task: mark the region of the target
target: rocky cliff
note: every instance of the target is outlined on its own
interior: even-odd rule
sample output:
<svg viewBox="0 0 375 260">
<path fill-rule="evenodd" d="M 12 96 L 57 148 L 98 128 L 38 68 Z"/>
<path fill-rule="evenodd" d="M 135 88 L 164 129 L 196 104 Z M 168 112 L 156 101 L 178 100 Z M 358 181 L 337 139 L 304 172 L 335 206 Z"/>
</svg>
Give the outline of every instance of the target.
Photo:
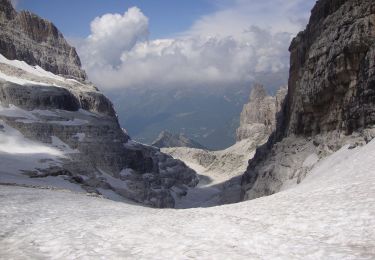
<svg viewBox="0 0 375 260">
<path fill-rule="evenodd" d="M 122 196 L 144 204 L 156 207 L 174 207 L 174 197 L 186 194 L 187 188 L 195 186 L 198 181 L 195 172 L 180 161 L 162 153 L 158 149 L 133 142 L 120 127 L 111 102 L 92 85 L 85 81 L 85 73 L 80 67 L 79 59 L 72 47 L 67 44 L 62 35 L 53 24 L 27 12 L 16 13 L 8 0 L 0 0 L 0 141 L 4 149 L 0 149 L 0 161 L 5 165 L 0 170 L 0 182 L 12 182 L 16 179 L 24 184 L 26 178 L 32 178 L 39 186 L 48 183 L 53 186 L 58 180 L 73 184 L 91 193 L 114 196 Z M 11 176 L 10 181 L 3 176 Z M 59 178 L 51 181 L 51 177 Z"/>
<path fill-rule="evenodd" d="M 358 129 L 375 123 L 375 62 L 374 58 L 375 52 L 375 3 L 370 0 L 355 1 L 351 0 L 320 0 L 312 11 L 311 19 L 305 31 L 301 32 L 293 41 L 290 47 L 291 57 L 291 64 L 289 84 L 289 98 L 287 106 L 285 134 L 314 135 L 334 130 L 339 130 L 349 134 Z"/>
<path fill-rule="evenodd" d="M 290 48 L 291 58 L 288 94 L 276 130 L 267 143 L 258 150 L 242 179 L 243 194 L 245 199 L 249 199 L 271 194 L 302 181 L 309 169 L 318 161 L 348 143 L 352 146 L 368 142 L 374 137 L 375 108 L 375 3 L 371 0 L 319 0 L 313 9 L 309 23 L 304 31 L 300 33 L 292 42 Z"/>
<path fill-rule="evenodd" d="M 263 86 L 259 84 L 255 84 L 252 89 L 249 100 L 249 103 L 245 104 L 241 113 L 240 120 L 240 126 L 236 132 L 236 137 L 237 141 L 239 141 L 250 138 L 254 138 L 256 135 L 261 137 L 259 139 L 267 138 L 275 130 L 276 126 L 276 114 L 280 111 L 282 103 L 285 97 L 287 89 L 283 87 L 279 89 L 275 97 L 269 96 Z"/>
<path fill-rule="evenodd" d="M 75 49 L 69 45 L 57 28 L 50 22 L 37 16 L 27 11 L 16 12 L 9 0 L 0 0 L 0 54 L 11 60 L 15 59 L 24 61 L 31 65 L 38 65 L 46 70 L 58 75 L 79 80 L 86 80 L 86 73 L 81 69 L 81 63 Z"/>
<path fill-rule="evenodd" d="M 185 135 L 181 134 L 178 135 L 170 133 L 167 131 L 162 131 L 159 135 L 157 139 L 152 143 L 152 146 L 160 148 L 180 147 L 184 147 L 202 149 L 208 149 L 191 139 L 186 137 Z"/>
</svg>

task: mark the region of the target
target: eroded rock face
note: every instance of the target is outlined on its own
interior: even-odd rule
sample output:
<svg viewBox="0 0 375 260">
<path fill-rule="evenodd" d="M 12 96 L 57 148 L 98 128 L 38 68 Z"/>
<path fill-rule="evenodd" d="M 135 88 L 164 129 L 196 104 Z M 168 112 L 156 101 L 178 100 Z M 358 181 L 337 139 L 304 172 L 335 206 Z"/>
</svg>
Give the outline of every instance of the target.
<svg viewBox="0 0 375 260">
<path fill-rule="evenodd" d="M 294 134 L 301 135 L 314 135 L 334 130 L 342 130 L 347 134 L 351 134 L 355 130 L 375 123 L 375 44 L 374 40 L 375 34 L 375 3 L 371 0 L 344 0 L 320 0 L 314 7 L 310 21 L 305 31 L 300 33 L 293 41 L 290 47 L 291 57 L 291 64 L 289 86 L 289 97 L 286 118 L 287 124 L 286 135 Z"/>
<path fill-rule="evenodd" d="M 346 143 L 364 144 L 370 141 L 375 135 L 372 127 L 375 122 L 375 9 L 375 2 L 371 0 L 319 0 L 312 11 L 312 15 L 305 31 L 299 33 L 290 46 L 291 59 L 288 94 L 274 133 L 270 138 L 267 144 L 258 149 L 254 159 L 249 162 L 249 166 L 242 179 L 243 194 L 245 199 L 250 199 L 275 193 L 286 187 L 300 182 L 309 167 L 305 167 L 307 159 L 314 157 L 318 160 L 339 149 Z"/>
<path fill-rule="evenodd" d="M 78 80 L 86 80 L 86 73 L 81 69 L 81 63 L 75 49 L 68 44 L 61 33 L 52 23 L 37 16 L 27 11 L 17 13 L 12 6 L 9 0 L 0 0 L 0 54 L 11 60 L 15 59 L 24 61 L 31 65 L 38 65 L 46 70 L 58 75 L 62 75 L 69 78 L 74 78 Z"/>
<path fill-rule="evenodd" d="M 257 83 L 252 89 L 250 97 L 249 103 L 245 104 L 242 112 L 240 118 L 240 126 L 237 130 L 236 135 L 237 142 L 245 139 L 252 138 L 257 135 L 262 135 L 262 138 L 266 138 L 275 130 L 276 126 L 276 114 L 280 111 L 282 103 L 285 97 L 287 91 L 285 87 L 281 88 L 277 93 L 275 97 L 269 96 L 263 86 Z"/>
</svg>

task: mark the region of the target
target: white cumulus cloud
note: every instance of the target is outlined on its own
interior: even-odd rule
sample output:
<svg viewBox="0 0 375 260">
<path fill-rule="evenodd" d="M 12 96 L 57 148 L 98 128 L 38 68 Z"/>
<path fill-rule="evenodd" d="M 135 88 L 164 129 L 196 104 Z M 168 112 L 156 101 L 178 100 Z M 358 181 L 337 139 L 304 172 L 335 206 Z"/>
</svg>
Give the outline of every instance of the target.
<svg viewBox="0 0 375 260">
<path fill-rule="evenodd" d="M 131 50 L 137 42 L 147 39 L 148 33 L 148 19 L 137 7 L 133 7 L 122 15 L 118 14 L 106 14 L 100 17 L 95 18 L 91 23 L 91 35 L 86 40 L 84 46 L 82 46 L 82 52 L 87 63 L 86 66 L 91 67 L 106 65 L 111 65 L 115 66 L 121 64 L 121 56 L 124 51 Z"/>
<path fill-rule="evenodd" d="M 194 23 L 190 29 L 171 39 L 148 40 L 148 19 L 138 8 L 133 7 L 123 14 L 107 14 L 97 18 L 91 23 L 91 34 L 79 47 L 84 66 L 91 80 L 103 89 L 136 88 L 216 86 L 217 85 L 249 84 L 260 75 L 264 75 L 283 72 L 285 76 L 280 84 L 286 83 L 289 61 L 288 47 L 292 38 L 302 27 L 308 15 L 309 5 L 305 4 L 314 0 L 273 0 L 267 1 L 261 0 L 248 1 L 242 0 L 224 1 L 218 0 L 218 11 L 200 18 Z M 231 1 L 231 5 L 226 4 Z"/>
<path fill-rule="evenodd" d="M 281 32 L 287 32 L 295 34 L 305 26 L 312 6 L 316 0 L 228 0 L 215 0 L 219 7 L 216 12 L 206 15 L 197 20 L 186 33 L 190 35 L 194 34 L 217 35 L 238 35 L 242 34 L 244 30 L 250 26 L 255 26 L 266 29 L 274 33 Z"/>
</svg>

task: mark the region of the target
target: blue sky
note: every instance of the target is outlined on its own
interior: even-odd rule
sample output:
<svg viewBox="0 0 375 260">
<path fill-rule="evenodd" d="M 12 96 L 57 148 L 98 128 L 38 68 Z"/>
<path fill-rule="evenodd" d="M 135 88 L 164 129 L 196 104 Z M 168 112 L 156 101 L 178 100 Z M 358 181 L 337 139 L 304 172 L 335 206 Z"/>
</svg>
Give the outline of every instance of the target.
<svg viewBox="0 0 375 260">
<path fill-rule="evenodd" d="M 203 15 L 214 11 L 216 7 L 215 1 L 203 0 L 184 1 L 184 0 L 94 0 L 65 0 L 61 1 L 55 0 L 18 0 L 17 9 L 25 9 L 30 10 L 44 18 L 53 21 L 56 26 L 68 37 L 85 37 L 89 35 L 90 31 L 90 22 L 96 17 L 108 13 L 123 13 L 130 7 L 135 6 L 139 7 L 142 11 L 150 20 L 149 27 L 151 39 L 169 37 L 190 27 L 193 22 Z"/>
</svg>

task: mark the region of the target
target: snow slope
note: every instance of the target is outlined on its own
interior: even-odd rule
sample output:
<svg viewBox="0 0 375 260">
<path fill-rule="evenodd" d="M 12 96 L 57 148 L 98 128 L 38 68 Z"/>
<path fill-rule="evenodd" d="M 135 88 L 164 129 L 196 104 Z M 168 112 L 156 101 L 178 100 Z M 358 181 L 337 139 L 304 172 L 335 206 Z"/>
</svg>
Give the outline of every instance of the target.
<svg viewBox="0 0 375 260">
<path fill-rule="evenodd" d="M 27 85 L 50 86 L 61 87 L 73 90 L 90 91 L 98 91 L 94 86 L 87 82 L 83 83 L 78 81 L 74 79 L 66 78 L 59 76 L 47 71 L 42 68 L 38 66 L 32 66 L 23 61 L 17 60 L 10 60 L 6 58 L 0 54 L 0 81 L 10 82 L 21 85 Z"/>
<path fill-rule="evenodd" d="M 36 85 L 48 86 L 52 84 L 45 83 L 47 78 L 53 82 L 53 85 L 59 87 L 58 82 L 66 84 L 73 83 L 83 85 L 77 81 L 73 79 L 68 79 L 54 74 L 45 70 L 39 66 L 32 66 L 28 64 L 24 61 L 16 60 L 10 60 L 6 58 L 0 53 L 0 69 L 4 72 L 0 72 L 0 80 L 11 82 L 22 85 L 29 85 L 27 84 Z M 32 80 L 29 80 L 31 75 Z"/>
<path fill-rule="evenodd" d="M 180 210 L 160 210 L 125 204 L 74 193 L 14 187 L 0 186 L 0 259 L 7 259 L 162 259 L 375 259 L 375 140 L 365 146 L 353 149 L 344 148 L 318 163 L 302 183 L 295 187 L 271 196 L 235 204 L 217 207 Z"/>
<path fill-rule="evenodd" d="M 52 73 L 45 70 L 39 66 L 32 66 L 28 64 L 24 61 L 14 60 L 10 60 L 6 58 L 1 54 L 0 55 L 0 63 L 6 64 L 32 74 L 41 77 L 46 77 L 57 80 L 61 81 L 65 81 L 65 78 L 56 75 Z"/>
</svg>

